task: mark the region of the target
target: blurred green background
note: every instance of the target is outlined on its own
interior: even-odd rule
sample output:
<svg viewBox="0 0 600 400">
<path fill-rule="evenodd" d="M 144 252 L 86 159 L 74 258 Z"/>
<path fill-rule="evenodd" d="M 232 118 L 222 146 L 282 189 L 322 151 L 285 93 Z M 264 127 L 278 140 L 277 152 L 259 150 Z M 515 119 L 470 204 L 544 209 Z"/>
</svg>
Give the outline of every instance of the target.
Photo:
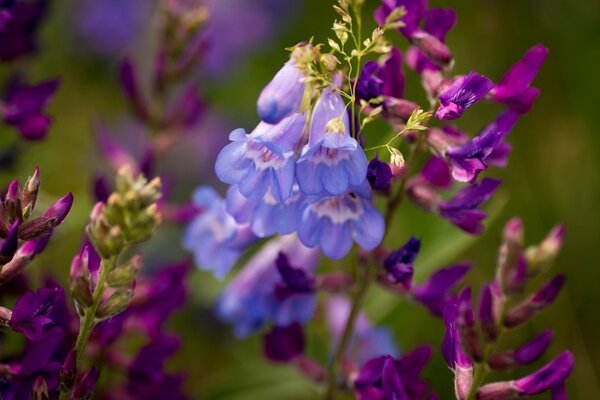
<svg viewBox="0 0 600 400">
<path fill-rule="evenodd" d="M 600 102 L 600 2 L 587 0 L 467 0 L 459 2 L 431 1 L 432 5 L 456 7 L 459 18 L 458 25 L 447 38 L 456 60 L 455 72 L 462 73 L 475 70 L 495 80 L 532 45 L 542 42 L 551 52 L 534 84 L 543 91 L 531 112 L 520 120 L 508 139 L 514 145 L 507 170 L 492 169 L 488 175 L 503 177 L 502 191 L 489 206 L 491 213 L 485 235 L 475 239 L 407 204 L 396 219 L 390 244 L 400 245 L 411 233 L 423 238 L 423 252 L 416 264 L 417 280 L 427 276 L 432 269 L 467 259 L 476 263 L 468 281 L 478 284 L 492 278 L 502 225 L 508 218 L 518 215 L 524 218 L 528 243 L 537 243 L 555 223 L 565 222 L 567 229 L 566 243 L 554 269 L 568 274 L 568 284 L 556 303 L 526 327 L 516 331 L 507 344 L 519 342 L 550 325 L 557 333 L 546 360 L 568 347 L 576 354 L 577 366 L 567 385 L 573 399 L 600 399 L 599 373 L 600 363 L 600 289 L 600 263 L 597 258 L 600 250 L 600 136 L 594 130 Z M 127 110 L 115 79 L 116 61 L 91 54 L 73 32 L 78 0 L 55 1 L 42 33 L 42 51 L 36 60 L 16 67 L 36 80 L 58 75 L 63 82 L 50 110 L 56 121 L 45 142 L 19 144 L 23 153 L 14 170 L 1 172 L 3 185 L 15 176 L 24 180 L 37 164 L 42 168 L 43 200 L 48 203 L 68 190 L 75 193 L 76 201 L 68 220 L 57 232 L 45 254 L 30 269 L 40 276 L 49 270 L 66 278 L 71 257 L 78 251 L 80 236 L 92 205 L 91 176 L 102 167 L 91 134 L 91 122 L 100 116 L 117 122 Z M 319 394 L 290 367 L 274 367 L 262 360 L 259 338 L 236 341 L 227 327 L 219 324 L 211 313 L 211 303 L 222 285 L 209 274 L 194 270 L 190 280 L 190 303 L 174 319 L 171 327 L 185 338 L 182 350 L 172 364 L 172 369 L 183 369 L 188 376 L 187 388 L 194 399 L 313 399 Z M 222 79 L 215 80 L 199 74 L 198 81 L 205 100 L 228 124 L 219 128 L 204 127 L 225 141 L 230 126 L 251 129 L 257 122 L 255 102 L 259 92 L 287 58 L 283 48 L 314 36 L 317 42 L 325 40 L 334 17 L 331 0 L 294 1 L 294 15 L 288 16 L 278 33 L 259 45 Z M 366 305 L 372 320 L 390 327 L 404 350 L 426 341 L 439 348 L 444 326 L 422 309 L 373 290 Z M 182 201 L 213 172 L 210 157 L 200 161 L 193 150 L 181 148 L 177 157 L 159 161 L 163 168 L 183 172 L 174 195 Z M 146 247 L 147 259 L 165 260 L 185 256 L 179 245 L 180 230 L 166 227 L 155 241 Z M 452 399 L 451 376 L 438 351 L 426 374 L 443 399 Z M 498 107 L 481 105 L 460 120 L 460 127 L 473 134 L 490 121 Z M 324 357 L 327 344 L 323 327 L 310 329 L 311 355 Z M 407 70 L 407 97 L 422 99 L 418 77 Z M 145 59 L 151 42 L 150 38 L 134 50 L 137 59 Z M 15 133 L 2 130 L 1 144 L 14 142 Z M 367 0 L 367 14 L 379 1 Z M 190 171 L 187 165 L 191 162 L 205 167 Z"/>
</svg>

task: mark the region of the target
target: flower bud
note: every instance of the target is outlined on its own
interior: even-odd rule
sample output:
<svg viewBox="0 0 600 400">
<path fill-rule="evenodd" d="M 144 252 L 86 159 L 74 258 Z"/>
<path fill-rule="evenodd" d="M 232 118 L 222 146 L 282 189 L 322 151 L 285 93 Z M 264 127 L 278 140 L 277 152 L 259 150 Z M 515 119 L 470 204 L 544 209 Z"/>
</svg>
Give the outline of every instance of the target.
<svg viewBox="0 0 600 400">
<path fill-rule="evenodd" d="M 70 274 L 71 284 L 70 289 L 79 311 L 86 307 L 91 305 L 93 301 L 92 290 L 89 267 L 89 247 L 86 245 L 79 255 L 75 256 L 71 264 Z"/>
<path fill-rule="evenodd" d="M 391 183 L 392 176 L 392 172 L 390 166 L 386 163 L 379 160 L 378 157 L 374 157 L 368 164 L 367 175 L 367 179 L 372 189 L 375 190 L 385 192 L 389 191 Z"/>
<path fill-rule="evenodd" d="M 27 181 L 25 185 L 21 194 L 21 205 L 23 209 L 23 216 L 25 219 L 29 217 L 34 208 L 36 203 L 40 185 L 40 179 L 39 174 L 40 172 L 39 167 L 35 167 L 34 173 Z"/>
<path fill-rule="evenodd" d="M 100 371 L 97 367 L 91 367 L 93 368 L 89 371 L 79 379 L 73 390 L 71 395 L 70 400 L 90 400 L 99 377 Z"/>
<path fill-rule="evenodd" d="M 13 180 L 9 185 L 7 191 L 4 204 L 6 212 L 10 222 L 17 220 L 22 220 L 22 214 L 20 194 L 20 190 L 19 185 L 17 180 Z"/>
<path fill-rule="evenodd" d="M 12 260 L 3 266 L 0 272 L 0 284 L 6 283 L 23 270 L 32 260 L 38 248 L 38 243 L 35 241 L 27 241 L 17 250 Z"/>
<path fill-rule="evenodd" d="M 35 378 L 32 389 L 31 398 L 33 400 L 50 400 L 50 397 L 47 385 L 43 375 L 40 375 Z"/>
<path fill-rule="evenodd" d="M 5 240 L 0 244 L 0 265 L 4 265 L 12 259 L 17 249 L 18 243 L 19 226 L 19 222 L 17 219 L 12 225 L 6 236 Z"/>
<path fill-rule="evenodd" d="M 486 285 L 482 290 L 480 298 L 478 313 L 479 320 L 482 330 L 485 334 L 488 341 L 495 341 L 498 337 L 496 317 L 494 310 L 494 297 L 492 293 L 491 285 Z"/>
<path fill-rule="evenodd" d="M 386 97 L 384 100 L 384 116 L 389 119 L 398 119 L 402 121 L 407 121 L 413 113 L 419 106 L 415 103 L 411 101 L 404 99 L 400 99 L 392 97 Z"/>
<path fill-rule="evenodd" d="M 492 355 L 488 361 L 488 365 L 495 370 L 503 370 L 512 368 L 518 365 L 527 365 L 532 363 L 542 356 L 549 346 L 553 338 L 553 334 L 551 330 L 546 330 L 528 342 L 517 348 L 511 351 L 503 351 Z"/>
<path fill-rule="evenodd" d="M 471 289 L 468 287 L 461 291 L 458 297 L 458 326 L 463 347 L 472 360 L 479 363 L 483 357 L 483 351 L 479 340 L 479 336 L 475 326 L 475 318 L 471 298 Z"/>
<path fill-rule="evenodd" d="M 418 31 L 412 35 L 412 43 L 421 50 L 429 60 L 438 65 L 446 66 L 452 63 L 452 54 L 447 45 L 434 36 L 424 31 Z"/>
<path fill-rule="evenodd" d="M 530 265 L 532 271 L 538 272 L 547 270 L 553 262 L 561 248 L 564 240 L 565 229 L 563 224 L 560 224 L 552 229 L 541 243 L 537 246 L 527 249 L 527 259 Z"/>
<path fill-rule="evenodd" d="M 131 285 L 131 287 L 124 288 L 120 288 L 116 290 L 105 300 L 101 302 L 99 307 L 96 313 L 96 318 L 103 320 L 111 317 L 115 315 L 120 313 L 126 309 L 130 303 L 133 296 L 134 291 L 133 289 L 134 285 Z"/>
<path fill-rule="evenodd" d="M 0 327 L 5 328 L 9 328 L 11 319 L 12 315 L 12 311 L 11 310 L 4 307 L 0 306 Z"/>
<path fill-rule="evenodd" d="M 537 371 L 523 378 L 514 381 L 514 386 L 517 390 L 520 397 L 532 396 L 544 392 L 562 384 L 572 371 L 574 364 L 574 357 L 571 352 L 565 351 Z"/>
<path fill-rule="evenodd" d="M 58 226 L 64 219 L 70 210 L 73 203 L 73 197 L 72 193 L 68 193 L 53 204 L 42 216 L 53 220 L 52 226 L 54 227 Z"/>
<path fill-rule="evenodd" d="M 543 309 L 549 305 L 555 300 L 566 280 L 565 276 L 561 274 L 558 274 L 536 293 L 526 300 L 509 311 L 504 321 L 504 325 L 509 328 L 512 328 L 520 325 L 526 322 Z"/>
<path fill-rule="evenodd" d="M 332 54 L 325 54 L 321 55 L 321 64 L 329 71 L 335 71 L 338 66 L 339 64 L 340 66 L 340 61 Z"/>
<path fill-rule="evenodd" d="M 138 79 L 133 63 L 129 59 L 125 59 L 119 67 L 119 78 L 121 87 L 129 101 L 132 108 L 136 114 L 140 119 L 145 120 L 149 118 L 149 112 L 139 86 Z"/>
<path fill-rule="evenodd" d="M 280 70 L 263 90 L 260 95 L 257 104 L 257 111 L 261 120 L 270 124 L 276 124 L 299 109 L 304 96 L 305 84 L 301 79 L 305 76 L 296 65 L 295 60 L 290 60 Z"/>
<path fill-rule="evenodd" d="M 109 274 L 107 278 L 107 282 L 108 286 L 112 287 L 116 287 L 129 286 L 135 278 L 139 272 L 141 268 L 141 262 L 142 258 L 141 254 L 136 254 L 131 258 L 127 261 L 115 267 Z"/>
<path fill-rule="evenodd" d="M 419 178 L 412 178 L 407 184 L 407 197 L 416 205 L 426 211 L 433 212 L 437 210 L 442 200 L 440 196 L 423 180 Z"/>
<path fill-rule="evenodd" d="M 75 382 L 77 369 L 76 368 L 76 353 L 75 348 L 69 352 L 61 368 L 60 373 L 60 385 L 61 391 L 68 393 L 73 386 Z"/>
</svg>

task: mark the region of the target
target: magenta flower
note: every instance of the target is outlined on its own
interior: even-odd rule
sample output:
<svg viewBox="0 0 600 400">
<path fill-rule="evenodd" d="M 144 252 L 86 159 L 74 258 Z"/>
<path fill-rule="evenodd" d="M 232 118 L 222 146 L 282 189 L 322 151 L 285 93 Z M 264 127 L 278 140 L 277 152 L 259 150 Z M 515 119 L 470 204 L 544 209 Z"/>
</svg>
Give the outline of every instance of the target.
<svg viewBox="0 0 600 400">
<path fill-rule="evenodd" d="M 485 96 L 494 86 L 493 82 L 487 78 L 474 72 L 470 72 L 468 76 L 461 76 L 456 79 L 449 88 L 442 93 L 439 98 L 441 104 L 435 114 L 439 120 L 453 120 L 458 118 L 464 113 L 466 109 Z"/>
</svg>

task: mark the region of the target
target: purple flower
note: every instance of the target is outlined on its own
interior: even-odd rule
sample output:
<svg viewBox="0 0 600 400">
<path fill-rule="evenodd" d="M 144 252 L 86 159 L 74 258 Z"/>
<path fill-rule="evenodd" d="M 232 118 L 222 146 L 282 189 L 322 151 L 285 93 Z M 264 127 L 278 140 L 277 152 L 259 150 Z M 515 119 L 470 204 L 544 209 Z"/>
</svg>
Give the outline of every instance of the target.
<svg viewBox="0 0 600 400">
<path fill-rule="evenodd" d="M 463 182 L 474 182 L 481 171 L 485 170 L 490 159 L 496 164 L 505 164 L 507 153 L 506 145 L 503 140 L 516 123 L 519 115 L 511 111 L 505 111 L 498 116 L 495 121 L 483 130 L 480 134 L 469 141 L 456 147 L 451 147 L 446 153 L 451 163 L 452 175 L 455 180 Z"/>
<path fill-rule="evenodd" d="M 399 98 L 404 98 L 405 77 L 402 68 L 402 53 L 396 48 L 393 47 L 387 58 L 384 59 L 382 65 L 379 66 L 377 75 L 383 82 L 381 94 L 388 97 Z"/>
<path fill-rule="evenodd" d="M 310 275 L 304 268 L 296 268 L 291 265 L 288 257 L 283 253 L 279 253 L 276 262 L 277 269 L 282 279 L 282 282 L 276 286 L 276 291 L 275 293 L 279 300 L 283 300 L 295 294 L 309 294 L 314 292 L 316 288 L 315 278 Z"/>
<path fill-rule="evenodd" d="M 322 93 L 314 108 L 310 128 L 308 144 L 305 145 L 298 160 L 296 174 L 300 190 L 306 194 L 315 195 L 325 191 L 334 195 L 343 194 L 351 185 L 360 185 L 365 179 L 367 171 L 367 162 L 364 152 L 355 139 L 351 137 L 349 119 L 345 104 L 341 96 L 331 88 L 327 88 Z"/>
<path fill-rule="evenodd" d="M 498 186 L 502 181 L 489 178 L 485 178 L 478 184 L 471 185 L 460 190 L 452 199 L 442 202 L 439 207 L 439 211 L 441 216 L 460 228 L 464 231 L 471 234 L 481 234 L 484 228 L 481 222 L 487 215 L 485 212 L 477 209 L 492 196 Z"/>
<path fill-rule="evenodd" d="M 61 299 L 62 293 L 62 289 L 56 288 L 41 288 L 34 292 L 30 292 L 19 298 L 14 307 L 10 321 L 10 325 L 13 330 L 23 333 L 29 340 L 40 340 L 46 333 L 50 329 L 55 326 L 52 316 L 53 309 L 56 303 Z"/>
<path fill-rule="evenodd" d="M 511 351 L 506 351 L 494 354 L 489 360 L 489 365 L 495 369 L 505 369 L 514 367 L 516 365 L 528 365 L 534 362 L 541 357 L 550 345 L 553 339 L 553 332 L 550 330 L 546 330 L 526 343 Z"/>
<path fill-rule="evenodd" d="M 492 91 L 492 98 L 496 101 L 507 105 L 513 110 L 519 113 L 527 113 L 531 108 L 539 93 L 538 89 L 530 86 L 548 54 L 549 50 L 541 45 L 536 45 L 525 53 L 522 59 L 512 66 L 502 78 L 498 84 Z"/>
<path fill-rule="evenodd" d="M 373 358 L 385 355 L 398 355 L 399 351 L 395 343 L 391 330 L 381 327 L 374 327 L 369 321 L 364 313 L 359 313 L 358 317 L 356 318 L 352 337 L 347 347 L 345 357 L 350 360 L 361 365 Z M 350 312 L 350 301 L 344 296 L 336 295 L 328 298 L 326 305 L 326 318 L 332 341 L 331 348 L 335 348 L 341 337 Z"/>
<path fill-rule="evenodd" d="M 494 86 L 493 82 L 487 78 L 474 72 L 470 72 L 469 75 L 458 77 L 449 88 L 442 93 L 439 98 L 441 104 L 436 113 L 436 118 L 443 120 L 453 120 L 458 118 L 463 114 L 465 110 L 480 99 L 484 97 Z"/>
<path fill-rule="evenodd" d="M 428 308 L 434 315 L 442 316 L 447 302 L 450 297 L 450 291 L 459 284 L 471 267 L 471 264 L 458 264 L 456 265 L 440 269 L 432 274 L 428 280 L 422 284 L 416 285 L 412 290 L 414 298 Z"/>
<path fill-rule="evenodd" d="M 290 196 L 294 180 L 295 158 L 295 150 L 301 139 L 307 115 L 297 113 L 285 118 L 275 125 L 261 122 L 251 134 L 247 135 L 243 129 L 234 130 L 230 135 L 231 144 L 227 145 L 219 154 L 215 166 L 216 174 L 224 182 L 230 184 L 237 184 L 240 192 L 246 197 L 253 200 L 261 200 L 268 191 L 277 204 L 284 201 Z"/>
<path fill-rule="evenodd" d="M 358 400 L 371 400 L 394 399 L 418 400 L 436 397 L 425 397 L 428 395 L 433 396 L 426 381 L 418 377 L 432 355 L 432 349 L 428 346 L 421 346 L 397 360 L 388 355 L 373 358 L 362 366 L 354 383 L 355 392 Z"/>
<path fill-rule="evenodd" d="M 446 327 L 445 335 L 442 346 L 442 352 L 448 365 L 455 375 L 455 390 L 456 398 L 462 400 L 466 399 L 471 389 L 473 381 L 473 363 L 462 348 L 461 337 L 457 324 L 459 315 L 457 303 L 449 302 L 444 309 L 444 320 Z"/>
<path fill-rule="evenodd" d="M 186 129 L 191 129 L 198 123 L 206 111 L 206 105 L 200 96 L 196 84 L 189 84 L 184 88 L 183 88 L 169 109 L 169 111 L 166 117 L 165 125 L 171 127 L 178 127 Z"/>
<path fill-rule="evenodd" d="M 18 248 L 19 236 L 18 238 L 20 225 L 17 219 L 12 225 L 8 231 L 4 239 L 0 245 L 0 265 L 3 265 L 9 262 L 13 257 Z"/>
<path fill-rule="evenodd" d="M 4 61 L 13 60 L 25 55 L 32 53 L 37 49 L 37 41 L 36 34 L 46 14 L 47 7 L 49 2 L 46 0 L 35 0 L 33 1 L 18 1 L 11 10 L 10 20 L 6 21 L 6 13 L 4 17 L 5 24 L 4 29 L 0 29 L 0 60 Z"/>
<path fill-rule="evenodd" d="M 54 94 L 58 87 L 58 80 L 50 80 L 31 86 L 26 85 L 18 79 L 13 79 L 9 87 L 0 103 L 1 107 L 0 116 L 4 122 L 18 130 L 23 137 L 28 140 L 38 140 L 44 138 L 52 120 L 49 116 L 44 113 L 44 108 Z"/>
<path fill-rule="evenodd" d="M 527 397 L 542 393 L 546 391 L 552 390 L 555 396 L 560 396 L 564 395 L 564 382 L 570 374 L 573 368 L 575 360 L 573 355 L 570 351 L 565 351 L 541 368 L 533 373 L 523 378 L 512 381 L 499 382 L 488 384 L 480 388 L 477 393 L 477 398 L 481 400 L 500 400 Z M 562 397 L 552 397 L 560 399 Z"/>
<path fill-rule="evenodd" d="M 267 359 L 276 362 L 287 362 L 291 361 L 298 356 L 303 354 L 305 346 L 305 340 L 302 326 L 298 323 L 294 323 L 290 325 L 281 327 L 275 325 L 264 337 L 263 345 L 264 353 Z"/>
<path fill-rule="evenodd" d="M 246 248 L 257 239 L 248 225 L 239 225 L 235 220 L 225 209 L 225 202 L 211 187 L 201 187 L 194 192 L 193 202 L 202 212 L 190 222 L 184 234 L 183 245 L 186 249 L 193 252 L 196 264 L 202 269 L 213 271 L 218 278 L 223 278 Z"/>
<path fill-rule="evenodd" d="M 240 337 L 245 336 L 259 329 L 266 323 L 271 322 L 276 326 L 286 326 L 296 322 L 304 324 L 312 317 L 316 303 L 316 297 L 313 290 L 298 290 L 297 283 L 290 275 L 299 275 L 301 270 L 305 275 L 301 279 L 309 282 L 318 262 L 319 251 L 303 246 L 295 235 L 288 235 L 273 239 L 251 258 L 242 270 L 226 288 L 219 299 L 217 306 L 217 312 L 223 320 L 233 323 L 235 334 Z M 281 252 L 291 261 L 290 270 L 284 271 L 285 280 L 277 269 L 277 261 Z"/>
<path fill-rule="evenodd" d="M 374 157 L 368 164 L 367 175 L 367 179 L 370 185 L 373 190 L 386 192 L 390 189 L 392 177 L 393 176 L 391 168 L 388 164 L 384 162 L 379 160 L 378 157 Z"/>
<path fill-rule="evenodd" d="M 4 31 L 8 22 L 14 18 L 13 14 L 16 0 L 4 0 L 0 2 L 0 32 Z"/>
<path fill-rule="evenodd" d="M 20 356 L 17 362 L 9 365 L 11 374 L 7 385 L 0 384 L 0 398 L 8 400 L 18 400 L 31 398 L 34 383 L 38 377 L 43 377 L 50 392 L 58 388 L 59 378 L 59 373 L 63 360 L 62 343 L 65 336 L 61 329 L 55 328 L 48 331 L 41 336 L 40 340 L 28 342 L 23 352 Z"/>
<path fill-rule="evenodd" d="M 408 287 L 412 279 L 413 271 L 413 264 L 420 250 L 421 245 L 421 241 L 411 236 L 411 238 L 399 249 L 390 253 L 386 258 L 384 262 L 384 266 L 388 274 L 389 280 L 396 284 L 401 283 Z"/>
<path fill-rule="evenodd" d="M 360 99 L 367 101 L 378 97 L 382 95 L 384 83 L 384 80 L 377 76 L 380 68 L 376 61 L 368 61 L 363 67 L 359 75 L 356 85 L 356 96 Z"/>
<path fill-rule="evenodd" d="M 428 0 L 382 0 L 382 5 L 375 10 L 374 18 L 378 24 L 383 25 L 389 14 L 395 9 L 403 6 L 407 13 L 400 19 L 406 25 L 398 29 L 407 39 L 411 39 L 413 35 L 419 28 L 421 21 L 427 12 L 428 4 Z"/>
<path fill-rule="evenodd" d="M 420 174 L 427 183 L 434 187 L 444 189 L 449 189 L 452 183 L 449 166 L 442 157 L 432 156 L 427 160 Z"/>
<path fill-rule="evenodd" d="M 495 311 L 496 302 L 498 298 L 496 295 L 498 290 L 497 284 L 493 283 L 494 284 L 485 285 L 482 289 L 479 302 L 478 315 L 481 328 L 489 340 L 496 340 L 498 334 L 497 329 L 497 317 Z"/>
<path fill-rule="evenodd" d="M 260 237 L 265 237 L 270 236 L 276 233 L 283 234 L 288 234 L 296 231 L 296 216 L 300 205 L 305 198 L 296 185 L 293 186 L 291 195 L 285 202 L 279 203 L 267 192 L 264 198 L 259 200 L 250 200 L 243 196 L 239 191 L 237 185 L 232 185 L 228 190 L 226 200 L 227 211 L 232 215 L 239 224 L 249 224 L 253 233 Z"/>
<path fill-rule="evenodd" d="M 301 81 L 304 75 L 296 66 L 295 61 L 291 60 L 286 63 L 263 90 L 260 95 L 257 104 L 257 111 L 261 120 L 270 124 L 277 124 L 285 118 L 297 112 L 303 99 L 305 88 L 305 83 Z"/>
<path fill-rule="evenodd" d="M 373 204 L 371 200 L 371 192 L 365 180 L 361 186 L 351 188 L 345 193 L 339 196 L 327 196 L 314 199 L 308 199 L 300 206 L 298 223 L 298 235 L 303 244 L 309 247 L 320 246 L 321 251 L 329 258 L 338 259 L 343 257 L 350 251 L 353 241 L 357 242 L 362 248 L 368 251 L 373 249 L 381 243 L 384 234 L 385 224 L 383 217 Z"/>
<path fill-rule="evenodd" d="M 81 399 L 86 399 L 91 398 L 100 374 L 100 369 L 96 367 L 92 367 L 89 371 L 84 374 L 79 378 L 74 387 L 71 395 L 74 400 Z"/>
</svg>

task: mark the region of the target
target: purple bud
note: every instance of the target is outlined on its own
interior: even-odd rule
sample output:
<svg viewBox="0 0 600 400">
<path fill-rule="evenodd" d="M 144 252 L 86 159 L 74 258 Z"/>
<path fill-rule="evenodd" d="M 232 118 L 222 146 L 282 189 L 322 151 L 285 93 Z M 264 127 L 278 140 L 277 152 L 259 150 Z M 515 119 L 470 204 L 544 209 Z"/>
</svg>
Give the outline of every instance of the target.
<svg viewBox="0 0 600 400">
<path fill-rule="evenodd" d="M 468 76 L 462 76 L 456 79 L 450 87 L 440 95 L 440 106 L 436 112 L 436 118 L 443 120 L 453 120 L 459 118 L 467 108 L 486 95 L 494 86 L 493 82 L 487 78 L 474 72 L 470 72 Z"/>
<path fill-rule="evenodd" d="M 18 244 L 19 226 L 19 222 L 17 219 L 12 225 L 4 241 L 0 245 L 0 265 L 4 265 L 11 260 L 17 249 Z"/>
<path fill-rule="evenodd" d="M 533 269 L 542 269 L 546 268 L 551 264 L 558 254 L 563 244 L 565 232 L 564 225 L 560 224 L 553 228 L 539 245 L 532 248 L 533 249 L 528 249 L 527 256 L 528 260 L 532 266 Z"/>
<path fill-rule="evenodd" d="M 64 385 L 64 389 L 68 390 L 73 387 L 76 377 L 77 370 L 76 365 L 76 353 L 75 348 L 69 352 L 62 366 L 60 371 L 60 375 L 61 385 Z"/>
<path fill-rule="evenodd" d="M 546 330 L 527 343 L 514 350 L 514 358 L 517 363 L 521 365 L 526 365 L 532 363 L 542 356 L 549 346 L 553 339 L 553 332 L 550 330 Z"/>
<path fill-rule="evenodd" d="M 18 220 L 22 220 L 22 212 L 20 196 L 20 191 L 19 184 L 17 180 L 13 180 L 9 184 L 5 198 L 4 205 L 10 221 Z"/>
<path fill-rule="evenodd" d="M 556 276 L 537 292 L 529 298 L 509 311 L 504 321 L 504 325 L 509 328 L 512 328 L 520 325 L 526 322 L 543 309 L 549 305 L 555 300 L 566 280 L 566 278 L 562 273 Z"/>
<path fill-rule="evenodd" d="M 379 160 L 377 156 L 369 162 L 367 172 L 367 179 L 370 185 L 373 190 L 385 192 L 389 191 L 392 177 L 393 175 L 390 166 L 386 163 Z"/>
<path fill-rule="evenodd" d="M 40 171 L 39 167 L 35 167 L 34 173 L 27 181 L 25 185 L 21 194 L 21 202 L 25 218 L 27 218 L 29 214 L 34 208 L 37 198 L 40 185 Z"/>
<path fill-rule="evenodd" d="M 423 31 L 419 31 L 412 36 L 412 43 L 422 51 L 427 58 L 437 65 L 444 66 L 450 64 L 452 61 L 452 53 L 446 44 L 433 35 Z"/>
<path fill-rule="evenodd" d="M 257 104 L 257 111 L 261 120 L 270 124 L 276 124 L 299 109 L 304 95 L 305 84 L 301 80 L 304 76 L 301 71 L 297 68 L 294 61 L 290 59 L 280 70 L 263 90 L 260 95 Z"/>
<path fill-rule="evenodd" d="M 520 396 L 531 396 L 551 389 L 563 383 L 570 374 L 573 368 L 575 360 L 571 352 L 567 351 L 562 353 L 543 367 L 526 377 L 514 381 L 514 385 Z"/>
<path fill-rule="evenodd" d="M 289 362 L 304 352 L 305 344 L 305 340 L 302 326 L 298 323 L 294 323 L 285 327 L 274 327 L 264 336 L 264 353 L 267 358 L 268 359 L 275 362 Z"/>
<path fill-rule="evenodd" d="M 81 378 L 77 383 L 74 388 L 70 398 L 72 400 L 86 400 L 90 399 L 92 395 L 97 382 L 99 377 L 100 371 L 97 367 L 92 367 L 92 369 L 84 375 Z"/>
<path fill-rule="evenodd" d="M 456 398 L 460 400 L 465 400 L 470 392 L 473 381 L 473 366 L 472 362 L 462 348 L 461 337 L 459 333 L 457 325 L 458 315 L 458 308 L 455 303 L 449 302 L 444 309 L 444 320 L 446 327 L 446 331 L 442 346 L 442 352 L 449 367 L 453 370 L 455 377 L 454 381 Z"/>
<path fill-rule="evenodd" d="M 411 236 L 411 238 L 399 249 L 390 253 L 384 261 L 384 266 L 388 274 L 390 281 L 395 284 L 401 283 L 407 289 L 409 288 L 413 273 L 413 264 L 421 248 L 421 241 Z"/>
<path fill-rule="evenodd" d="M 34 240 L 26 241 L 16 252 L 11 261 L 4 265 L 0 271 L 0 284 L 5 283 L 13 278 L 23 270 L 29 263 L 37 252 L 39 244 Z"/>
<path fill-rule="evenodd" d="M 480 297 L 478 312 L 479 321 L 482 329 L 489 341 L 495 341 L 498 335 L 496 318 L 494 310 L 494 297 L 492 293 L 492 285 L 487 285 L 483 287 Z"/>
<path fill-rule="evenodd" d="M 460 293 L 457 299 L 458 311 L 458 319 L 457 321 L 463 346 L 470 358 L 477 362 L 481 361 L 483 357 L 483 352 L 476 327 L 475 326 L 475 317 L 472 305 L 471 291 L 471 287 L 465 287 Z"/>
<path fill-rule="evenodd" d="M 148 111 L 138 84 L 136 72 L 132 62 L 128 59 L 125 59 L 121 64 L 119 70 L 119 78 L 122 88 L 129 100 L 132 107 L 139 117 L 144 120 L 148 118 Z"/>
<path fill-rule="evenodd" d="M 64 219 L 67 215 L 70 210 L 73 203 L 73 193 L 68 193 L 53 204 L 43 215 L 45 217 L 54 219 L 54 226 L 60 225 Z"/>
<path fill-rule="evenodd" d="M 368 61 L 363 67 L 359 75 L 358 80 L 356 83 L 356 95 L 359 99 L 367 101 L 378 97 L 382 95 L 384 82 L 378 75 L 380 67 L 376 61 Z"/>
</svg>

